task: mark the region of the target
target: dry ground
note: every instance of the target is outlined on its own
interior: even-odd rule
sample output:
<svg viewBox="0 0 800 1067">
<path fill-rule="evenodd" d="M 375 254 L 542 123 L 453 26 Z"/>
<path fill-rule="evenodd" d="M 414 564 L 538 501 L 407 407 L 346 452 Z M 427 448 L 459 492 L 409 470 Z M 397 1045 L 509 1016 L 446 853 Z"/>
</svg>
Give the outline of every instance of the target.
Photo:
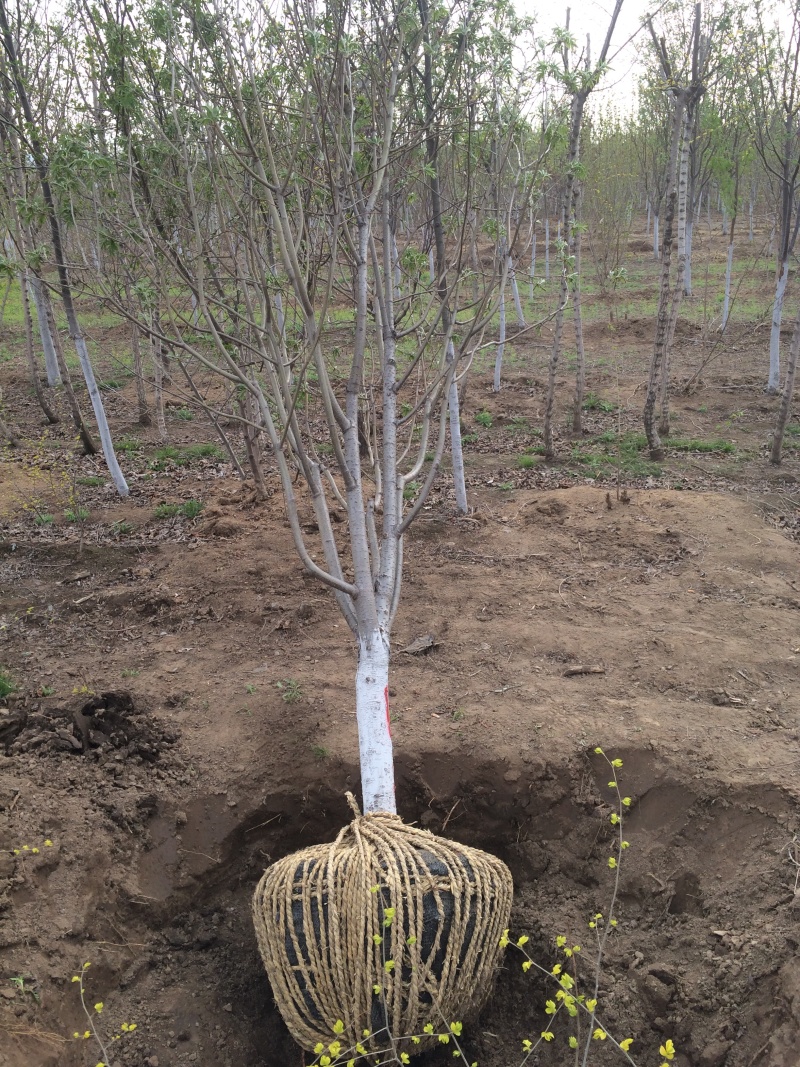
<svg viewBox="0 0 800 1067">
<path fill-rule="evenodd" d="M 800 848 L 800 585 L 796 448 L 778 472 L 765 459 L 776 402 L 760 393 L 764 337 L 742 324 L 687 395 L 676 399 L 676 437 L 729 441 L 733 451 L 671 451 L 660 472 L 615 442 L 636 430 L 652 322 L 628 319 L 611 332 L 598 322 L 588 332 L 595 405 L 582 442 L 560 435 L 561 462 L 545 467 L 536 455 L 546 337 L 521 343 L 499 397 L 482 369 L 470 383 L 465 412 L 472 515 L 454 518 L 445 476 L 410 537 L 403 600 L 395 631 L 391 690 L 400 811 L 406 819 L 503 856 L 516 878 L 515 930 L 529 933 L 536 958 L 550 966 L 558 933 L 591 949 L 587 919 L 610 902 L 608 776 L 593 747 L 623 759 L 622 788 L 632 797 L 619 915 L 601 985 L 601 1010 L 616 1037 L 634 1036 L 637 1063 L 656 1064 L 663 1039 L 675 1040 L 680 1067 L 795 1067 L 800 1058 Z M 28 713 L 0 768 L 0 1067 L 83 1067 L 102 1058 L 94 1043 L 69 1037 L 86 1029 L 73 976 L 88 960 L 88 1003 L 103 1000 L 103 1033 L 114 1034 L 124 1020 L 138 1025 L 109 1051 L 119 1067 L 300 1067 L 305 1061 L 278 1019 L 249 924 L 249 896 L 265 864 L 295 848 L 334 836 L 347 816 L 343 792 L 357 785 L 352 643 L 330 597 L 301 572 L 276 493 L 263 504 L 213 455 L 150 467 L 158 442 L 133 423 L 131 384 L 107 394 L 116 434 L 144 445 L 123 457 L 134 491 L 123 504 L 106 485 L 81 484 L 104 473 L 99 461 L 71 457 L 67 428 L 42 441 L 20 367 L 3 366 L 5 408 L 25 431 L 23 448 L 4 452 L 0 466 L 2 662 L 18 684 L 5 716 Z M 509 957 L 492 1002 L 468 1034 L 467 1048 L 482 1067 L 512 1067 L 521 1061 L 521 1040 L 542 1030 L 547 989 Z M 715 346 L 686 322 L 675 377 L 686 380 Z M 200 421 L 172 417 L 169 428 L 177 446 L 211 440 Z M 156 504 L 202 500 L 199 518 L 154 518 Z M 562 1065 L 567 1054 L 561 1036 L 537 1062 Z M 62 517 L 68 494 L 89 513 L 81 524 Z M 426 633 L 436 640 L 428 653 L 401 651 Z M 565 677 L 576 665 L 603 668 L 601 673 Z M 570 385 L 565 371 L 559 404 L 567 411 Z M 453 1062 L 449 1050 L 419 1063 Z M 613 1061 L 598 1044 L 596 1064 Z"/>
</svg>

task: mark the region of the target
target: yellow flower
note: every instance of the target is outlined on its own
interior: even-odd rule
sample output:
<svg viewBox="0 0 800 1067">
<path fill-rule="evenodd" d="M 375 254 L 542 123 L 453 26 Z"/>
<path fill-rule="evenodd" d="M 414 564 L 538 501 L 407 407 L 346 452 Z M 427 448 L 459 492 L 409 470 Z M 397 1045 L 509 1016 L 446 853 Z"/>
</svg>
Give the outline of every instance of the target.
<svg viewBox="0 0 800 1067">
<path fill-rule="evenodd" d="M 594 1012 L 596 1008 L 597 1004 L 597 999 L 590 999 L 586 1001 L 586 1007 L 589 1012 Z"/>
<path fill-rule="evenodd" d="M 342 1020 L 337 1020 L 332 1029 L 335 1034 L 342 1034 L 344 1031 L 344 1024 Z"/>
<path fill-rule="evenodd" d="M 378 995 L 381 991 L 381 986 L 377 984 L 373 984 L 373 990 L 374 994 Z"/>
<path fill-rule="evenodd" d="M 621 768 L 623 765 L 623 760 L 618 758 L 611 761 L 612 766 L 616 768 Z"/>
<path fill-rule="evenodd" d="M 531 1051 L 533 1047 L 532 1043 L 529 1039 L 525 1039 L 522 1041 L 523 1051 L 527 1053 Z"/>
<path fill-rule="evenodd" d="M 566 937 L 562 935 L 556 936 L 556 947 L 563 947 L 566 943 Z"/>
<path fill-rule="evenodd" d="M 632 800 L 630 797 L 625 797 L 623 798 L 622 799 L 622 804 L 627 807 L 631 806 Z"/>
<path fill-rule="evenodd" d="M 317 1055 L 321 1054 L 324 1050 L 325 1046 L 322 1042 L 318 1042 L 314 1047 L 313 1051 Z"/>
<path fill-rule="evenodd" d="M 101 1001 L 94 1004 L 94 1009 L 98 1014 L 102 1013 L 104 1006 L 103 1002 Z"/>
<path fill-rule="evenodd" d="M 87 1029 L 83 1034 L 83 1039 L 87 1039 L 88 1040 L 91 1036 L 91 1032 Z"/>
<path fill-rule="evenodd" d="M 387 973 L 391 973 L 394 969 L 396 963 L 392 960 L 387 960 L 384 964 L 384 969 Z"/>
<path fill-rule="evenodd" d="M 554 976 L 558 976 L 562 972 L 562 968 L 560 964 L 555 964 L 551 971 Z"/>
<path fill-rule="evenodd" d="M 627 1038 L 620 1041 L 619 1044 L 621 1049 L 626 1052 L 629 1050 L 632 1044 L 633 1040 L 632 1038 Z"/>
<path fill-rule="evenodd" d="M 671 1061 L 673 1060 L 676 1052 L 672 1039 L 667 1039 L 664 1044 L 659 1047 L 659 1052 L 666 1060 Z"/>
<path fill-rule="evenodd" d="M 402 1064 L 410 1064 L 410 1058 L 407 1053 L 402 1052 L 400 1056 L 400 1060 Z"/>
<path fill-rule="evenodd" d="M 606 1040 L 607 1034 L 604 1029 L 598 1027 L 594 1030 L 593 1035 L 593 1039 L 598 1040 Z"/>
<path fill-rule="evenodd" d="M 603 749 L 600 747 L 596 747 L 594 750 L 595 754 L 603 754 Z"/>
<path fill-rule="evenodd" d="M 555 1014 L 556 1010 L 555 1002 L 551 1000 L 547 1000 L 545 1007 L 545 1013 L 549 1015 Z"/>
<path fill-rule="evenodd" d="M 453 1022 L 449 1024 L 449 1028 L 452 1034 L 456 1036 L 456 1037 L 461 1036 L 463 1027 L 461 1022 Z"/>
<path fill-rule="evenodd" d="M 372 939 L 375 945 L 379 945 L 382 944 L 383 938 L 378 934 L 373 934 Z"/>
<path fill-rule="evenodd" d="M 527 960 L 522 963 L 522 968 L 524 972 L 527 972 L 532 966 L 532 961 Z"/>
<path fill-rule="evenodd" d="M 73 976 L 71 980 L 73 983 L 76 982 L 80 982 L 80 976 L 76 976 Z"/>
<path fill-rule="evenodd" d="M 617 862 L 614 857 L 609 857 L 608 862 L 608 867 L 612 870 L 616 868 Z"/>
<path fill-rule="evenodd" d="M 73 1038 L 79 1039 L 81 1036 L 79 1032 L 74 1032 L 73 1034 Z"/>
<path fill-rule="evenodd" d="M 554 1034 L 550 1031 L 545 1031 L 541 1032 L 541 1036 L 544 1040 L 548 1042 L 554 1040 Z"/>
<path fill-rule="evenodd" d="M 52 840 L 48 839 L 47 838 L 44 842 L 44 846 L 47 847 L 51 847 L 54 845 L 53 844 Z"/>
<path fill-rule="evenodd" d="M 569 1044 L 570 1048 L 574 1049 L 578 1047 L 578 1043 L 577 1039 L 574 1035 L 569 1037 Z"/>
<path fill-rule="evenodd" d="M 426 1023 L 423 1028 L 424 1033 L 429 1034 L 433 1033 L 434 1028 L 432 1023 Z"/>
<path fill-rule="evenodd" d="M 32 853 L 37 854 L 41 851 L 36 847 L 35 847 L 31 849 Z"/>
<path fill-rule="evenodd" d="M 529 941 L 529 937 L 526 935 L 522 935 L 517 941 L 516 943 L 518 947 L 522 947 Z"/>
<path fill-rule="evenodd" d="M 446 1033 L 439 1033 L 438 1038 L 439 1042 L 443 1044 L 448 1044 L 450 1040 L 450 1035 Z"/>
</svg>

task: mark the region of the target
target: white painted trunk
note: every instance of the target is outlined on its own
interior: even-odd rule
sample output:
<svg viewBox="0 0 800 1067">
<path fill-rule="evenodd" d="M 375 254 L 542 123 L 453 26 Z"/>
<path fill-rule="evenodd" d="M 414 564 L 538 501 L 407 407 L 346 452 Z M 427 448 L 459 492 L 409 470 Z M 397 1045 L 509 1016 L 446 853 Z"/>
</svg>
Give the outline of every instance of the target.
<svg viewBox="0 0 800 1067">
<path fill-rule="evenodd" d="M 499 392 L 501 387 L 501 374 L 506 334 L 505 282 L 501 286 L 499 312 L 499 337 L 494 370 L 493 389 L 494 392 Z"/>
<path fill-rule="evenodd" d="M 534 291 L 536 265 L 537 237 L 536 232 L 534 231 L 532 238 L 531 260 L 530 275 L 531 283 L 530 287 L 531 295 L 531 299 L 533 299 Z"/>
<path fill-rule="evenodd" d="M 435 276 L 434 253 L 431 247 L 428 254 L 428 259 L 430 282 L 432 286 L 435 281 Z"/>
<path fill-rule="evenodd" d="M 396 813 L 393 753 L 389 715 L 388 681 L 390 651 L 388 637 L 378 629 L 359 638 L 358 665 L 356 676 L 356 711 L 358 731 L 363 807 L 364 813 L 378 811 Z"/>
<path fill-rule="evenodd" d="M 392 257 L 394 290 L 394 298 L 396 302 L 402 299 L 402 278 L 398 247 L 394 233 L 393 232 L 391 237 L 392 247 Z"/>
<path fill-rule="evenodd" d="M 653 225 L 653 254 L 655 259 L 660 259 L 659 244 L 659 218 L 658 214 L 654 214 Z"/>
<path fill-rule="evenodd" d="M 684 284 L 684 295 L 688 297 L 692 297 L 692 255 L 693 233 L 694 222 L 689 221 L 686 225 L 686 254 Z"/>
<path fill-rule="evenodd" d="M 57 357 L 44 302 L 40 279 L 31 272 L 28 276 L 30 290 L 36 310 L 38 324 L 45 360 L 48 383 L 50 387 L 54 387 L 62 383 Z"/>
<path fill-rule="evenodd" d="M 649 236 L 650 232 L 651 222 L 651 205 L 648 199 L 647 204 L 647 213 L 646 232 L 646 236 Z"/>
<path fill-rule="evenodd" d="M 460 405 L 457 382 L 454 377 L 449 389 L 448 397 L 454 489 L 456 498 L 456 507 L 460 514 L 467 514 L 468 505 L 465 481 L 465 475 L 460 422 Z M 453 342 L 449 341 L 447 357 L 449 363 L 455 361 L 455 353 Z"/>
<path fill-rule="evenodd" d="M 783 302 L 788 276 L 789 265 L 788 260 L 783 263 L 779 279 L 776 288 L 776 294 L 773 309 L 770 345 L 769 376 L 766 390 L 770 393 L 776 393 L 780 386 L 780 334 Z"/>
<path fill-rule="evenodd" d="M 104 456 L 110 473 L 120 496 L 125 497 L 129 495 L 129 488 L 119 465 L 115 452 L 102 400 L 98 388 L 84 338 L 80 335 L 73 338 L 91 401 L 101 440 Z"/>
<path fill-rule="evenodd" d="M 550 244 L 549 219 L 545 218 L 545 280 L 549 280 L 550 276 Z"/>
<path fill-rule="evenodd" d="M 753 243 L 753 204 L 751 200 L 749 203 L 749 218 L 748 235 L 748 239 L 749 243 Z"/>
<path fill-rule="evenodd" d="M 722 235 L 727 236 L 729 229 L 729 223 L 727 211 L 723 204 L 722 213 Z"/>
<path fill-rule="evenodd" d="M 508 256 L 508 270 L 514 302 L 518 329 L 524 329 L 527 325 L 523 311 L 512 257 Z"/>
<path fill-rule="evenodd" d="M 727 326 L 729 314 L 733 256 L 733 244 L 729 244 L 727 255 L 723 310 L 721 328 L 724 330 Z"/>
</svg>

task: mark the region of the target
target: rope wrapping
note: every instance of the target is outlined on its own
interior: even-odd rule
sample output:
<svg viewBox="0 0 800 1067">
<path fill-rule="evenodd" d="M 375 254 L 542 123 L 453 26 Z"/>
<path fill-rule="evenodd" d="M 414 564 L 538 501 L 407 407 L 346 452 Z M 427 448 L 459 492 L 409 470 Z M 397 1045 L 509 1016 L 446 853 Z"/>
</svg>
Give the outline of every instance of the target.
<svg viewBox="0 0 800 1067">
<path fill-rule="evenodd" d="M 267 869 L 254 893 L 253 914 L 258 943 L 277 1005 L 290 1032 L 301 1046 L 312 1051 L 319 1042 L 326 1046 L 334 1039 L 334 1025 L 341 1020 L 345 1031 L 338 1036 L 344 1049 L 360 1043 L 373 1051 L 390 1047 L 413 1055 L 438 1042 L 434 1034 L 477 1013 L 488 997 L 501 954 L 500 939 L 509 923 L 513 886 L 509 870 L 499 859 L 476 849 L 439 838 L 427 831 L 405 825 L 398 816 L 381 812 L 359 815 L 330 844 L 313 846 L 287 856 Z M 434 1036 L 422 1032 L 426 1023 L 433 1024 Z M 420 1038 L 418 1045 L 410 1041 L 412 1034 Z"/>
</svg>

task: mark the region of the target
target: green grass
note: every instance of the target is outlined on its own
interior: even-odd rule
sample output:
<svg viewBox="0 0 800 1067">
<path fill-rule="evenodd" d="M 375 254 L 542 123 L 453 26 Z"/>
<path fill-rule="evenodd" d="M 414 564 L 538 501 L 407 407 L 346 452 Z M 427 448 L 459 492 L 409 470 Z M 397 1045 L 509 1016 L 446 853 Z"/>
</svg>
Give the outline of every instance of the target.
<svg viewBox="0 0 800 1067">
<path fill-rule="evenodd" d="M 613 403 L 605 400 L 595 393 L 590 391 L 586 395 L 582 405 L 583 410 L 596 410 L 608 413 L 615 411 L 617 406 Z"/>
<path fill-rule="evenodd" d="M 493 421 L 491 413 L 485 410 L 483 410 L 475 415 L 475 421 L 481 426 L 487 429 L 491 428 Z"/>
<path fill-rule="evenodd" d="M 665 443 L 667 447 L 681 452 L 704 453 L 717 453 L 730 454 L 736 451 L 736 446 L 732 442 L 721 439 L 706 440 L 702 439 L 680 438 L 668 438 Z"/>
<path fill-rule="evenodd" d="M 11 693 L 15 692 L 17 687 L 7 669 L 3 668 L 0 668 L 0 699 L 7 697 Z"/>
<path fill-rule="evenodd" d="M 73 523 L 81 523 L 86 521 L 89 517 L 90 512 L 87 508 L 80 506 L 72 508 L 68 508 L 64 510 L 64 516 L 67 521 Z"/>
<path fill-rule="evenodd" d="M 177 409 L 173 409 L 171 413 L 174 418 L 185 421 L 192 421 L 194 418 L 194 414 L 192 410 L 185 407 Z"/>
<path fill-rule="evenodd" d="M 86 487 L 99 487 L 105 484 L 105 479 L 98 476 L 85 476 L 77 479 L 77 484 Z"/>
<path fill-rule="evenodd" d="M 533 468 L 536 464 L 536 460 L 534 456 L 529 454 L 518 456 L 517 461 L 517 466 L 523 469 L 528 469 Z"/>
<path fill-rule="evenodd" d="M 115 444 L 115 448 L 117 452 L 133 453 L 141 450 L 143 447 L 142 443 L 132 438 L 124 438 Z"/>
<path fill-rule="evenodd" d="M 170 465 L 179 466 L 187 466 L 193 459 L 204 458 L 223 458 L 223 453 L 216 444 L 206 443 L 181 446 L 166 445 L 159 449 L 150 464 L 151 469 L 161 471 L 167 469 Z"/>
<path fill-rule="evenodd" d="M 203 508 L 203 503 L 195 499 L 191 499 L 183 504 L 171 504 L 163 503 L 158 505 L 154 510 L 154 517 L 158 519 L 166 519 L 181 516 L 190 519 L 194 519 L 199 515 Z"/>
</svg>

